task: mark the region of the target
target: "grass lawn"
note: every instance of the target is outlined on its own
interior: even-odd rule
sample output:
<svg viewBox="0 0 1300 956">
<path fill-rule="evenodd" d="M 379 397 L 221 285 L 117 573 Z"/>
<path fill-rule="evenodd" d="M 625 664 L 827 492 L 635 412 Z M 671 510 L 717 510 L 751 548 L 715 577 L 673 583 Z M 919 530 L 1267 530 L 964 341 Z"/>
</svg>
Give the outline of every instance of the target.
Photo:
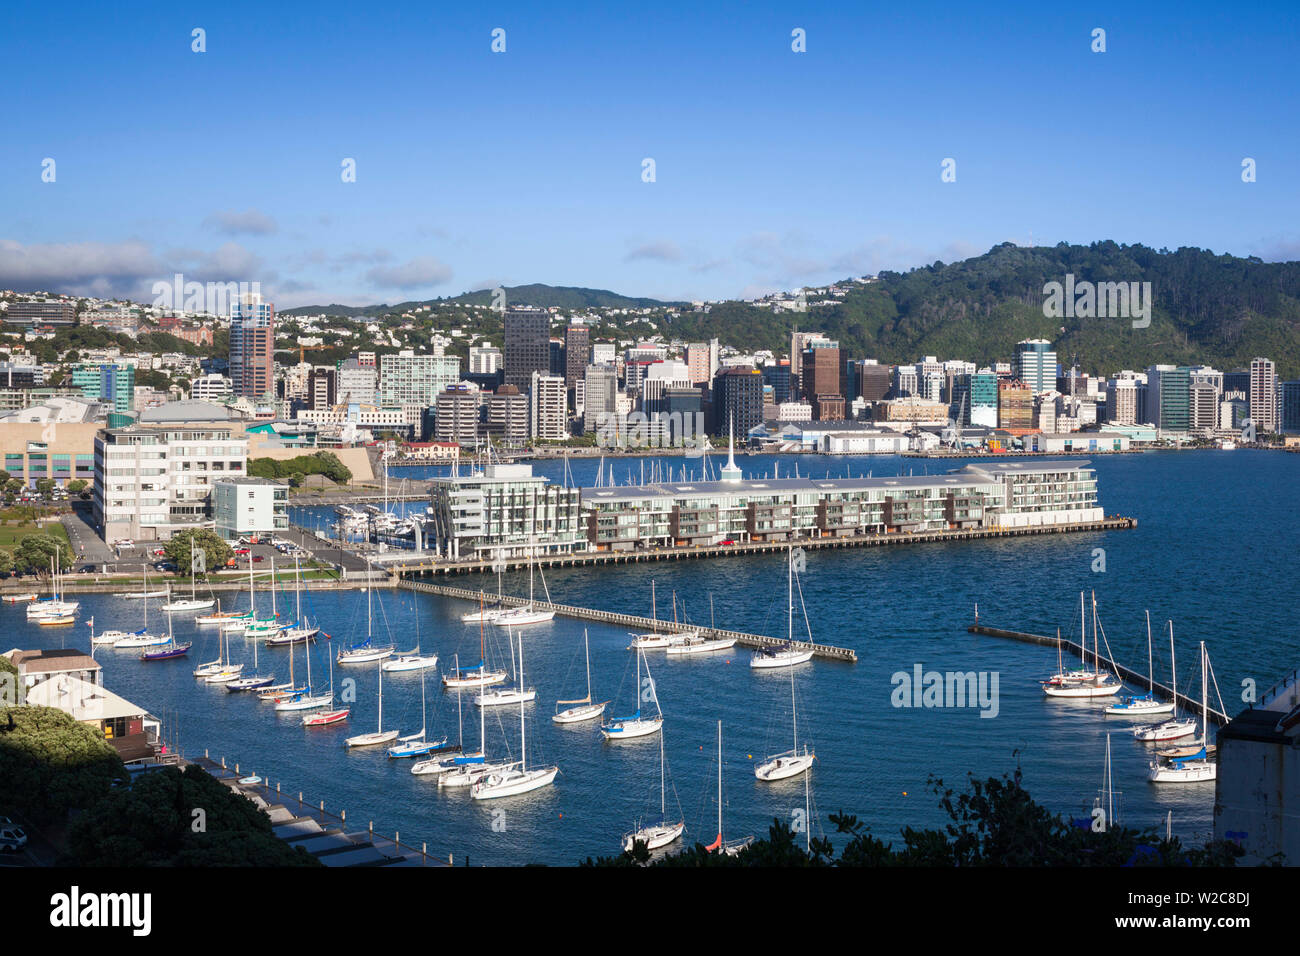
<svg viewBox="0 0 1300 956">
<path fill-rule="evenodd" d="M 42 526 L 30 521 L 22 521 L 16 522 L 8 520 L 0 521 L 0 549 L 14 550 L 22 538 L 28 535 L 42 533 L 53 536 L 70 549 L 71 545 L 66 531 L 60 522 L 56 520 L 52 520 Z"/>
</svg>

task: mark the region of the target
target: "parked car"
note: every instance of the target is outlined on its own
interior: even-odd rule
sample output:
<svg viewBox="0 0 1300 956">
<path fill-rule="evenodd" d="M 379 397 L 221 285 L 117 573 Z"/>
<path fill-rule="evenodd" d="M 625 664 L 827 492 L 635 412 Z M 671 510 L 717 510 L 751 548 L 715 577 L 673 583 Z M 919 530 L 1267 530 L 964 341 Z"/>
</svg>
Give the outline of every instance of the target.
<svg viewBox="0 0 1300 956">
<path fill-rule="evenodd" d="M 255 555 L 250 559 L 255 563 L 259 563 L 264 561 L 264 557 L 260 555 Z"/>
<path fill-rule="evenodd" d="M 0 826 L 0 852 L 14 852 L 23 850 L 27 843 L 27 836 L 21 828 L 13 825 Z"/>
<path fill-rule="evenodd" d="M 235 549 L 234 553 L 238 555 L 247 555 L 250 553 L 250 549 L 246 548 L 239 548 Z"/>
</svg>

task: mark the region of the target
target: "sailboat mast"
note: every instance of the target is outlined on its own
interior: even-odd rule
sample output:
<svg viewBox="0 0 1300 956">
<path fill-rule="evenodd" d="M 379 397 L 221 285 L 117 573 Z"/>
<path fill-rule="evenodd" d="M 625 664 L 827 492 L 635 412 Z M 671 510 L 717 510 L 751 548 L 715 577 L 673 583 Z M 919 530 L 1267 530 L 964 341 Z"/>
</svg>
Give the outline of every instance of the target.
<svg viewBox="0 0 1300 956">
<path fill-rule="evenodd" d="M 720 719 L 718 722 L 718 831 L 719 849 L 721 849 L 722 827 L 722 724 Z"/>
<path fill-rule="evenodd" d="M 1084 592 L 1080 591 L 1080 622 L 1081 626 L 1080 635 L 1081 657 L 1081 667 L 1086 669 L 1086 626 L 1085 613 Z"/>
<path fill-rule="evenodd" d="M 1200 641 L 1201 657 L 1202 683 L 1202 746 L 1208 750 L 1208 700 L 1206 655 L 1205 648 L 1205 641 Z"/>
<path fill-rule="evenodd" d="M 1173 630 L 1172 619 L 1169 622 L 1171 653 L 1171 670 L 1172 694 L 1174 706 L 1173 716 L 1177 717 L 1178 703 L 1178 695 L 1176 677 L 1176 657 Z"/>
<path fill-rule="evenodd" d="M 1092 612 L 1094 639 L 1094 671 L 1100 676 L 1098 633 L 1097 614 L 1096 606 L 1095 591 L 1093 591 L 1091 596 L 1092 604 Z"/>
<path fill-rule="evenodd" d="M 661 756 L 661 821 L 665 820 L 666 814 L 665 777 L 664 748 L 663 734 L 660 732 Z"/>
<path fill-rule="evenodd" d="M 378 725 L 377 732 L 382 734 L 382 677 L 383 669 L 382 666 L 378 669 L 379 677 L 378 708 Z"/>
<path fill-rule="evenodd" d="M 521 692 L 520 696 L 521 748 L 521 772 L 526 772 L 526 740 L 525 731 L 524 696 Z M 523 687 L 522 638 L 520 633 L 519 646 L 519 687 L 522 692 Z"/>
<path fill-rule="evenodd" d="M 1154 684 L 1153 663 L 1150 619 L 1149 610 L 1147 610 L 1146 615 L 1148 646 L 1148 661 L 1149 683 L 1149 693 L 1154 695 Z"/>
<path fill-rule="evenodd" d="M 586 664 L 587 692 L 587 703 L 591 703 L 590 674 L 589 647 L 588 630 L 584 628 L 584 644 Z"/>
</svg>

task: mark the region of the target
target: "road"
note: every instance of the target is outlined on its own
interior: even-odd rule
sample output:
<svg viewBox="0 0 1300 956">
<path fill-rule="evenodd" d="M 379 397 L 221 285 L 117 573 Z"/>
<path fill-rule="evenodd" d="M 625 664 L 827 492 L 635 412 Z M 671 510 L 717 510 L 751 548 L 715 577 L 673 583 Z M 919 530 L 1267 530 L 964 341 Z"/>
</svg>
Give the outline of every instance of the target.
<svg viewBox="0 0 1300 956">
<path fill-rule="evenodd" d="M 90 502 L 74 502 L 72 513 L 61 515 L 61 522 L 68 535 L 77 563 L 86 563 L 103 564 L 114 561 L 116 557 L 112 548 L 108 546 L 96 532 L 92 524 L 92 512 Z"/>
</svg>

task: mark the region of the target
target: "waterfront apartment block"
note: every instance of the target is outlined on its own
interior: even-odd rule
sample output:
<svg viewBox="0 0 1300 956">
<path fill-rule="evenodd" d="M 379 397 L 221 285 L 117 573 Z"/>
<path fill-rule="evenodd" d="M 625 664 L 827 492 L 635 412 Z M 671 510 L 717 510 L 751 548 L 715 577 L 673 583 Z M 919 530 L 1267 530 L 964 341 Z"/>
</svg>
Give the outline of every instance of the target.
<svg viewBox="0 0 1300 956">
<path fill-rule="evenodd" d="M 531 466 L 495 464 L 468 476 L 435 479 L 432 484 L 433 539 L 438 550 L 452 560 L 489 560 L 497 556 L 510 557 L 527 556 L 531 547 L 537 555 L 570 553 L 585 550 L 586 540 L 580 526 L 580 489 L 551 484 L 546 478 L 533 475 Z"/>
<path fill-rule="evenodd" d="M 244 535 L 270 535 L 289 528 L 287 508 L 289 487 L 287 483 L 265 478 L 241 476 L 219 479 L 213 485 L 212 498 L 215 532 L 225 540 L 234 541 Z"/>
<path fill-rule="evenodd" d="M 582 489 L 582 507 L 590 550 L 628 550 L 640 547 L 675 547 L 712 544 L 722 541 L 767 541 L 976 528 L 1028 527 L 1102 520 L 1095 475 L 1086 461 L 975 463 L 944 475 L 833 479 L 796 478 L 706 482 Z"/>
<path fill-rule="evenodd" d="M 126 539 L 146 541 L 169 540 L 176 531 L 213 526 L 211 494 L 217 480 L 245 475 L 249 440 L 235 422 L 174 421 L 100 430 L 94 441 L 94 517 L 98 529 L 106 541 Z"/>
</svg>

